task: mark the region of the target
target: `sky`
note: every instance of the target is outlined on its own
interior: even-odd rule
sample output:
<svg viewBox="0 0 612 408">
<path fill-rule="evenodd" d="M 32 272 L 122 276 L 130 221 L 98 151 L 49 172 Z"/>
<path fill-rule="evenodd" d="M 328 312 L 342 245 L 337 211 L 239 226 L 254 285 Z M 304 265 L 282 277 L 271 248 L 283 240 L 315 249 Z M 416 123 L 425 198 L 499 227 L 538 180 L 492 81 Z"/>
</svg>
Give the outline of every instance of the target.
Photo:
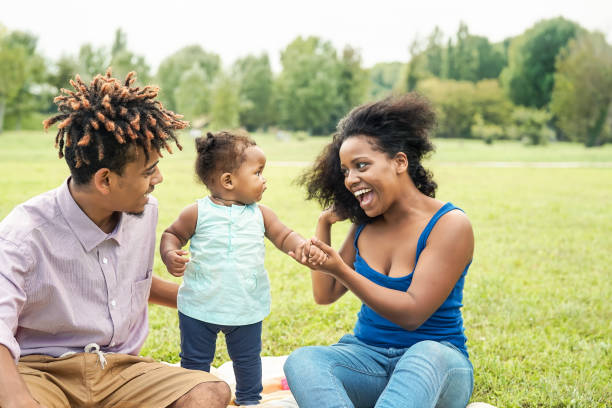
<svg viewBox="0 0 612 408">
<path fill-rule="evenodd" d="M 508 1 L 484 0 L 418 0 L 311 0 L 307 1 L 279 0 L 177 0 L 155 1 L 129 0 L 81 1 L 61 0 L 44 1 L 22 0 L 0 0 L 0 23 L 10 30 L 26 30 L 38 36 L 39 51 L 52 60 L 64 54 L 77 54 L 81 45 L 88 42 L 94 45 L 110 48 L 115 30 L 120 27 L 127 33 L 128 48 L 137 54 L 144 55 L 154 72 L 162 60 L 184 46 L 198 44 L 207 51 L 217 53 L 226 67 L 238 58 L 251 54 L 268 53 L 274 70 L 280 72 L 280 53 L 295 37 L 315 35 L 331 42 L 339 51 L 346 45 L 359 49 L 365 68 L 379 62 L 408 61 L 408 45 L 415 38 L 425 39 L 437 25 L 447 38 L 455 34 L 461 21 L 468 25 L 470 33 L 488 37 L 493 43 L 520 34 L 539 20 L 561 16 L 576 22 L 589 30 L 598 30 L 605 34 L 608 42 L 612 43 L 612 0 L 514 0 Z"/>
</svg>

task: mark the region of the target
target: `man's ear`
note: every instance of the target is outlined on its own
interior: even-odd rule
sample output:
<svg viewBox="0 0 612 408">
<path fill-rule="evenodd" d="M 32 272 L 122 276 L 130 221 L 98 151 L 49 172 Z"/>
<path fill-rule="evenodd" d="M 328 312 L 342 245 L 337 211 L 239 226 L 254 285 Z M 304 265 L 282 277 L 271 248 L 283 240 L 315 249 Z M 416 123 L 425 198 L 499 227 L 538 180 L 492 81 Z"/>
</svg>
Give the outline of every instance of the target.
<svg viewBox="0 0 612 408">
<path fill-rule="evenodd" d="M 229 190 L 233 190 L 234 188 L 233 178 L 231 173 L 227 172 L 220 175 L 219 180 L 221 187 L 226 189 Z"/>
<path fill-rule="evenodd" d="M 93 175 L 92 182 L 94 189 L 102 195 L 106 195 L 110 193 L 111 187 L 111 179 L 112 175 L 110 170 L 107 168 L 101 168 Z"/>
<path fill-rule="evenodd" d="M 396 168 L 396 171 L 398 174 L 406 172 L 408 167 L 408 160 L 406 154 L 403 152 L 398 152 L 395 156 L 393 160 L 395 164 Z"/>
</svg>

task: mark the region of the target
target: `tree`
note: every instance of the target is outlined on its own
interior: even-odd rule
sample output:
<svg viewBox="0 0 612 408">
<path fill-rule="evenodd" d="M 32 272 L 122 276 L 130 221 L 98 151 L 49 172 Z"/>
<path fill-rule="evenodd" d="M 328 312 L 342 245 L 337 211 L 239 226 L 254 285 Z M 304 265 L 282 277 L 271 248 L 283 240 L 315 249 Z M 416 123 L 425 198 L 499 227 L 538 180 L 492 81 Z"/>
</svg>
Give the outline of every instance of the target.
<svg viewBox="0 0 612 408">
<path fill-rule="evenodd" d="M 556 64 L 557 70 L 550 108 L 552 113 L 556 115 L 559 127 L 573 139 L 582 142 L 587 146 L 595 146 L 603 144 L 611 135 L 612 107 L 612 47 L 607 43 L 602 33 L 583 33 L 569 43 L 567 48 L 561 52 Z"/>
<path fill-rule="evenodd" d="M 368 83 L 367 71 L 362 68 L 361 63 L 361 56 L 359 51 L 348 45 L 343 49 L 342 56 L 339 62 L 339 82 L 338 89 L 339 95 L 342 100 L 342 106 L 338 120 L 354 107 L 364 102 Z"/>
<path fill-rule="evenodd" d="M 84 81 L 89 81 L 99 74 L 104 74 L 109 66 L 112 66 L 111 57 L 107 52 L 105 48 L 101 47 L 97 48 L 88 43 L 81 46 L 78 54 L 79 70 L 79 74 Z M 123 67 L 116 67 L 116 74 L 119 74 L 119 70 Z M 125 51 L 125 49 L 117 50 L 117 54 Z M 117 43 L 114 47 L 118 47 Z M 140 72 L 137 72 L 140 76 Z"/>
<path fill-rule="evenodd" d="M 426 49 L 423 51 L 425 59 L 426 69 L 434 76 L 440 78 L 442 77 L 444 57 L 443 33 L 437 25 L 429 36 Z"/>
<path fill-rule="evenodd" d="M 177 87 L 174 92 L 174 98 L 176 102 L 178 112 L 186 116 L 188 120 L 193 120 L 200 116 L 206 115 L 210 112 L 211 92 L 211 85 L 207 79 L 205 72 L 197 63 L 194 63 L 191 69 L 184 72 Z"/>
<path fill-rule="evenodd" d="M 237 82 L 224 72 L 220 72 L 217 76 L 213 86 L 211 110 L 212 121 L 211 125 L 215 130 L 233 128 L 239 126 L 239 88 Z"/>
<path fill-rule="evenodd" d="M 203 70 L 206 76 L 206 81 L 211 85 L 221 65 L 220 57 L 217 54 L 205 52 L 199 45 L 192 45 L 183 48 L 171 55 L 167 57 L 162 61 L 156 74 L 157 80 L 161 88 L 160 97 L 163 100 L 166 107 L 172 110 L 177 110 L 177 105 L 174 96 L 174 91 L 178 86 L 184 72 L 190 70 L 195 63 Z"/>
<path fill-rule="evenodd" d="M 571 21 L 560 18 L 540 21 L 521 35 L 512 40 L 510 45 L 508 59 L 508 65 L 502 72 L 500 77 L 504 88 L 512 101 L 516 104 L 531 107 L 541 108 L 549 104 L 554 83 L 555 61 L 561 49 L 582 30 L 579 25 Z"/>
<path fill-rule="evenodd" d="M 339 92 L 339 75 L 340 69 L 336 52 L 330 43 L 313 36 L 306 38 L 298 37 L 281 52 L 281 60 L 283 68 L 278 84 L 280 103 L 281 124 L 291 130 L 304 130 L 312 133 L 319 134 L 331 132 L 335 128 L 336 120 L 342 113 L 344 101 Z"/>
<path fill-rule="evenodd" d="M 21 129 L 22 118 L 26 115 L 36 110 L 40 102 L 36 91 L 44 81 L 45 73 L 45 66 L 42 57 L 36 52 L 37 41 L 37 37 L 29 33 L 18 31 L 13 31 L 6 37 L 6 43 L 8 47 L 22 50 L 23 60 L 24 79 L 16 92 L 12 97 L 8 99 L 7 108 L 7 114 L 10 114 L 15 120 L 15 126 L 17 130 Z"/>
<path fill-rule="evenodd" d="M 147 84 L 151 82 L 150 68 L 143 56 L 137 55 L 127 49 L 127 36 L 120 28 L 115 31 L 115 37 L 111 47 L 110 66 L 112 67 L 114 76 L 118 78 L 123 78 L 131 71 L 135 71 L 137 74 L 137 82 L 140 84 Z M 93 57 L 96 57 L 95 51 Z"/>
<path fill-rule="evenodd" d="M 11 37 L 4 27 L 0 25 L 0 134 L 3 130 L 4 120 L 7 102 L 16 96 L 26 83 L 27 77 L 27 50 L 21 47 L 17 47 L 11 41 Z"/>
<path fill-rule="evenodd" d="M 396 87 L 401 79 L 401 75 L 404 63 L 398 62 L 390 62 L 388 63 L 379 63 L 374 65 L 370 70 L 369 80 L 370 82 L 370 87 L 368 97 L 369 100 L 377 100 L 389 96 L 394 88 Z"/>
<path fill-rule="evenodd" d="M 237 60 L 233 66 L 233 75 L 240 84 L 240 107 L 239 120 L 240 124 L 250 131 L 266 127 L 272 123 L 272 118 L 274 78 L 267 53 L 259 56 L 250 55 Z"/>
</svg>

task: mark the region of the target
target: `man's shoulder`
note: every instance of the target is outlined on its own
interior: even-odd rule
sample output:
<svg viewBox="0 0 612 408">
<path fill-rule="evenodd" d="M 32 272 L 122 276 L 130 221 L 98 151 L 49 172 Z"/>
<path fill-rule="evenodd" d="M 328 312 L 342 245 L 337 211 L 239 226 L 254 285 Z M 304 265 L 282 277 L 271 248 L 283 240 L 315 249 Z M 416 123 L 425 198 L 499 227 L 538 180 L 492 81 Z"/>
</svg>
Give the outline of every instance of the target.
<svg viewBox="0 0 612 408">
<path fill-rule="evenodd" d="M 38 195 L 16 206 L 0 223 L 0 237 L 8 241 L 11 241 L 17 244 L 21 242 L 35 230 L 39 229 L 52 222 L 60 215 L 60 211 L 56 201 L 57 188 Z"/>
</svg>

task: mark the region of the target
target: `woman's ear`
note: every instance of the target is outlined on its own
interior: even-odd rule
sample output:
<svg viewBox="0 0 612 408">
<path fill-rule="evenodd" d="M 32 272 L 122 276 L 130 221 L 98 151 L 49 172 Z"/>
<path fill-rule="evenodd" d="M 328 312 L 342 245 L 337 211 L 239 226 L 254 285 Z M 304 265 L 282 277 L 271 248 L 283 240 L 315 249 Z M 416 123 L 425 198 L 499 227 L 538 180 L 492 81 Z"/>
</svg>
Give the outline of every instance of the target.
<svg viewBox="0 0 612 408">
<path fill-rule="evenodd" d="M 219 178 L 220 186 L 225 189 L 229 190 L 233 190 L 234 189 L 234 185 L 233 181 L 232 174 L 228 172 L 221 174 Z"/>
<path fill-rule="evenodd" d="M 92 178 L 92 182 L 94 189 L 100 193 L 100 194 L 105 195 L 109 194 L 111 189 L 111 179 L 112 175 L 111 171 L 107 168 L 102 168 L 95 172 Z"/>
<path fill-rule="evenodd" d="M 398 174 L 406 172 L 408 167 L 408 160 L 406 154 L 403 152 L 398 152 L 395 156 L 393 160 L 396 167 L 396 171 Z"/>
</svg>

